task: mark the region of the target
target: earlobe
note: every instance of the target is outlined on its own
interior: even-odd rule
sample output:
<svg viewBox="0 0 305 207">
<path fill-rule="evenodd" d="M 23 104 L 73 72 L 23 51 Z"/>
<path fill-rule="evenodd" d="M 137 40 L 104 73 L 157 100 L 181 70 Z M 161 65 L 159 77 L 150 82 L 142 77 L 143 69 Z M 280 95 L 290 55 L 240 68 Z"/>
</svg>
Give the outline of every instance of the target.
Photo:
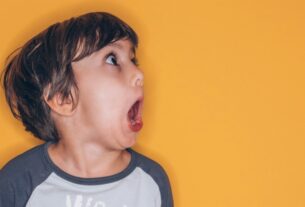
<svg viewBox="0 0 305 207">
<path fill-rule="evenodd" d="M 53 111 L 59 115 L 64 116 L 71 116 L 75 111 L 73 108 L 72 97 L 70 96 L 67 98 L 63 100 L 62 98 L 62 94 L 58 93 L 55 94 L 52 98 L 48 100 L 49 88 L 49 86 L 45 94 L 44 95 L 44 100 L 48 105 L 51 109 Z"/>
</svg>

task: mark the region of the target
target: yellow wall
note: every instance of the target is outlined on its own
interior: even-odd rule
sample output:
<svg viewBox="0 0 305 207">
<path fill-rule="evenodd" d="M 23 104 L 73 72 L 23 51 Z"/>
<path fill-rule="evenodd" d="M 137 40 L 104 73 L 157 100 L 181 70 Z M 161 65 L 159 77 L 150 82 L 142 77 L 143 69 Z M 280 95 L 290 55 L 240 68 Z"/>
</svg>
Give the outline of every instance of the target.
<svg viewBox="0 0 305 207">
<path fill-rule="evenodd" d="M 191 0 L 187 1 L 141 0 L 31 0 L 23 1 L 12 0 L 1 3 L 0 10 L 0 62 L 3 66 L 5 57 L 15 48 L 53 22 L 89 11 L 102 10 L 110 12 L 122 18 L 135 28 L 140 37 L 139 60 L 145 76 L 145 88 L 144 127 L 139 135 L 139 142 L 135 148 L 160 162 L 166 169 L 171 179 L 175 201 L 177 207 L 207 206 L 212 207 L 258 207 L 301 207 L 305 206 L 305 63 L 305 3 L 301 0 L 282 1 L 276 0 L 259 0 L 255 1 L 233 0 L 211 1 Z M 5 102 L 2 89 L 0 96 L 0 141 L 0 168 L 13 157 L 34 146 L 41 143 L 23 130 L 22 124 L 13 119 Z"/>
</svg>

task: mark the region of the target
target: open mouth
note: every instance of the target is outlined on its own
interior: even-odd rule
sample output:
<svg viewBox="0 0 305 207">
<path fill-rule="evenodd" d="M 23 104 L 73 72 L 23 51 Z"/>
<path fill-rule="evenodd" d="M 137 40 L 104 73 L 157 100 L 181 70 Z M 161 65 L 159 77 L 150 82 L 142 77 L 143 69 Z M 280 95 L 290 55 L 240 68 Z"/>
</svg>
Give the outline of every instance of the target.
<svg viewBox="0 0 305 207">
<path fill-rule="evenodd" d="M 134 122 L 135 121 L 137 116 L 138 116 L 139 106 L 139 101 L 136 101 L 131 108 L 128 113 L 128 117 L 131 122 Z"/>
<path fill-rule="evenodd" d="M 133 131 L 139 131 L 142 127 L 143 123 L 142 122 L 142 113 L 143 101 L 143 97 L 141 97 L 132 105 L 128 112 L 128 116 L 129 126 Z"/>
</svg>

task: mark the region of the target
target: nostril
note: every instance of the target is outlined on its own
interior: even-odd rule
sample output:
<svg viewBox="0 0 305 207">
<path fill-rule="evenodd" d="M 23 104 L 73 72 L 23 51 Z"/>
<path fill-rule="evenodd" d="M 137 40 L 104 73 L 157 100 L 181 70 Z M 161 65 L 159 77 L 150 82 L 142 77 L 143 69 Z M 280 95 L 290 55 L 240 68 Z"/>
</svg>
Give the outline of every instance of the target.
<svg viewBox="0 0 305 207">
<path fill-rule="evenodd" d="M 144 84 L 144 77 L 142 73 L 137 73 L 133 74 L 133 75 L 130 80 L 131 81 L 131 85 L 134 86 L 141 86 L 141 88 Z"/>
<path fill-rule="evenodd" d="M 139 79 L 137 81 L 137 85 L 139 86 L 143 86 L 143 80 Z"/>
<path fill-rule="evenodd" d="M 144 79 L 140 77 L 138 77 L 137 82 L 138 87 L 139 86 L 143 86 L 144 84 Z"/>
</svg>

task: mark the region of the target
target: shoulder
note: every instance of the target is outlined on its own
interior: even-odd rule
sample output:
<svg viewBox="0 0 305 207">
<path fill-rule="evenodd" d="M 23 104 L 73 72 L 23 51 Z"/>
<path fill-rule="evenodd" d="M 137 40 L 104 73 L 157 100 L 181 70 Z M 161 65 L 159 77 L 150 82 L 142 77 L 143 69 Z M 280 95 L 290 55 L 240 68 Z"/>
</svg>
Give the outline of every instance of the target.
<svg viewBox="0 0 305 207">
<path fill-rule="evenodd" d="M 42 144 L 37 146 L 36 146 L 22 153 L 8 161 L 2 168 L 0 171 L 0 185 L 4 183 L 12 182 L 21 177 L 28 175 L 29 172 L 35 172 L 36 169 L 37 170 L 38 165 L 42 165 L 42 158 L 43 154 L 42 149 L 44 145 Z"/>
<path fill-rule="evenodd" d="M 165 169 L 164 169 L 162 165 L 156 161 L 140 153 L 133 150 L 136 156 L 137 164 L 135 164 L 151 177 L 158 186 L 161 196 L 161 203 L 162 203 L 161 207 L 172 207 L 173 205 L 173 199 L 170 181 Z"/>
<path fill-rule="evenodd" d="M 144 171 L 152 176 L 163 176 L 167 177 L 167 174 L 165 170 L 161 164 L 155 160 L 152 159 L 143 154 L 140 153 L 134 150 L 133 151 L 135 154 L 136 155 L 137 167 L 139 167 Z"/>
<path fill-rule="evenodd" d="M 43 158 L 44 154 L 43 147 L 46 145 L 42 144 L 30 149 L 20 154 L 9 161 L 8 161 L 0 171 L 0 206 L 6 207 L 13 206 L 25 206 L 26 203 L 34 188 L 45 179 L 51 172 L 46 166 Z"/>
</svg>

